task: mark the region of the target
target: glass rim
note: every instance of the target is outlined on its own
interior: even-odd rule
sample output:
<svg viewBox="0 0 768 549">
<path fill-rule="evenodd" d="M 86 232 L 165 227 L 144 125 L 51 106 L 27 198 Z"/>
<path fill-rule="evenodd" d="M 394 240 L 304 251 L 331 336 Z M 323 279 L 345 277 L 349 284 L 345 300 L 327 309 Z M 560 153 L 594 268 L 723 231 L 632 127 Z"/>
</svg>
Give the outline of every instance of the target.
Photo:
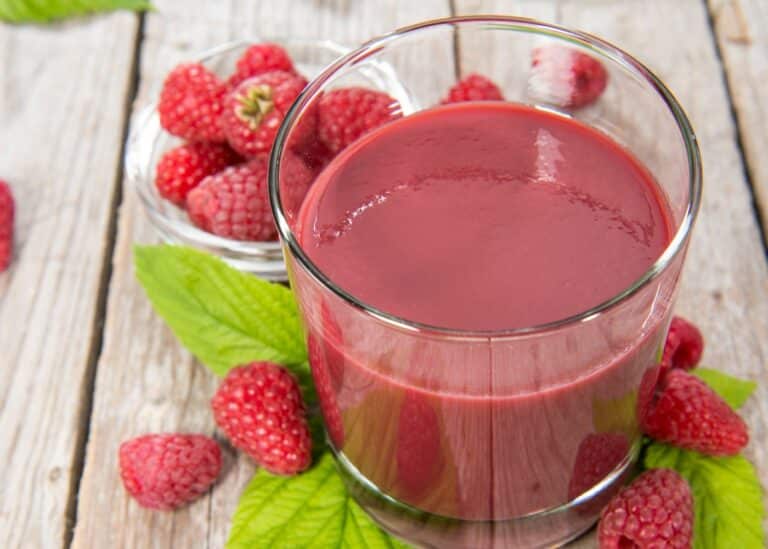
<svg viewBox="0 0 768 549">
<path fill-rule="evenodd" d="M 647 67 L 628 53 L 608 42 L 591 34 L 528 18 L 498 15 L 471 15 L 434 19 L 403 27 L 370 40 L 330 64 L 305 87 L 287 113 L 278 131 L 270 156 L 268 179 L 270 204 L 282 243 L 316 282 L 356 309 L 396 328 L 409 331 L 462 339 L 505 338 L 547 332 L 589 320 L 623 303 L 662 274 L 684 248 L 689 237 L 700 206 L 702 187 L 702 170 L 700 153 L 696 137 L 690 122 L 678 101 L 662 81 Z M 478 330 L 458 329 L 422 323 L 388 313 L 362 301 L 339 286 L 329 277 L 307 256 L 295 237 L 284 213 L 279 190 L 280 161 L 285 147 L 289 130 L 293 127 L 298 115 L 324 84 L 342 68 L 363 60 L 405 35 L 438 27 L 453 26 L 455 30 L 464 24 L 500 25 L 495 29 L 540 34 L 576 43 L 638 75 L 653 89 L 672 115 L 682 138 L 688 163 L 688 196 L 686 210 L 672 239 L 650 267 L 630 285 L 608 299 L 581 312 L 556 320 L 529 326 L 508 329 Z"/>
</svg>

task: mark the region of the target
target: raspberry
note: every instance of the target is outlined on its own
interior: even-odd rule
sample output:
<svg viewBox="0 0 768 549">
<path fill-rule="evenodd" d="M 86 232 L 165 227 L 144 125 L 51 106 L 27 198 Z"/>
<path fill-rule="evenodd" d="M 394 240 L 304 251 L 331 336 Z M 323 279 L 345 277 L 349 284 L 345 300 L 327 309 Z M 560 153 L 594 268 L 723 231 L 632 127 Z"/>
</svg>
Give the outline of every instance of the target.
<svg viewBox="0 0 768 549">
<path fill-rule="evenodd" d="M 701 333 L 697 327 L 682 317 L 674 316 L 671 322 L 664 348 L 662 362 L 665 366 L 685 369 L 690 370 L 697 366 L 701 358 L 704 346 L 704 341 Z"/>
<path fill-rule="evenodd" d="M 278 45 L 273 43 L 261 43 L 250 46 L 237 61 L 235 73 L 228 80 L 228 84 L 231 89 L 247 79 L 269 71 L 282 71 L 291 73 L 295 73 L 295 69 L 293 63 L 285 49 Z"/>
<path fill-rule="evenodd" d="M 8 267 L 12 258 L 13 248 L 14 222 L 14 211 L 15 207 L 13 197 L 9 185 L 0 179 L 0 272 L 5 271 Z"/>
<path fill-rule="evenodd" d="M 407 393 L 401 406 L 398 421 L 396 459 L 398 484 L 409 498 L 417 498 L 426 494 L 440 474 L 443 464 L 443 456 L 440 435 L 440 422 L 436 411 L 427 398 L 416 393 Z"/>
<path fill-rule="evenodd" d="M 648 403 L 641 408 L 641 427 L 648 436 L 683 448 L 715 456 L 732 455 L 736 454 L 749 442 L 747 428 L 743 420 L 710 388 L 700 379 L 681 369 L 673 369 L 666 372 L 662 377 L 656 392 Z"/>
<path fill-rule="evenodd" d="M 326 354 L 316 335 L 309 333 L 307 343 L 309 360 L 311 365 L 312 374 L 322 413 L 328 435 L 336 449 L 342 449 L 344 442 L 344 430 L 343 419 L 337 403 L 336 391 L 338 387 L 327 360 Z"/>
<path fill-rule="evenodd" d="M 634 547 L 640 549 L 663 548 L 690 548 L 692 543 L 694 514 L 692 493 L 686 481 L 674 471 L 669 469 L 652 469 L 645 472 L 634 480 L 632 484 L 620 491 L 603 510 L 598 528 L 598 540 L 600 549 L 614 549 Z"/>
<path fill-rule="evenodd" d="M 401 117 L 400 107 L 396 100 L 381 92 L 362 88 L 344 88 L 331 91 L 322 96 L 318 102 L 317 111 L 318 137 L 334 155 L 366 133 L 390 121 Z"/>
<path fill-rule="evenodd" d="M 452 87 L 450 89 L 447 95 L 440 103 L 444 104 L 471 101 L 504 100 L 503 96 L 498 86 L 489 79 L 476 73 L 472 73 L 464 77 Z"/>
<path fill-rule="evenodd" d="M 279 127 L 287 111 L 306 84 L 306 80 L 300 76 L 282 71 L 271 71 L 246 80 L 237 86 L 226 98 L 222 123 L 226 137 L 231 147 L 244 156 L 250 157 L 270 151 Z M 296 130 L 310 134 L 314 131 L 315 116 L 308 116 L 302 119 L 308 121 Z"/>
<path fill-rule="evenodd" d="M 333 159 L 334 155 L 326 145 L 316 137 L 308 140 L 300 147 L 293 147 L 293 150 L 302 157 L 306 164 L 318 175 L 326 165 Z"/>
<path fill-rule="evenodd" d="M 568 490 L 568 498 L 573 499 L 592 488 L 607 476 L 627 457 L 629 450 L 629 443 L 627 437 L 620 433 L 594 433 L 586 436 L 579 445 Z"/>
<path fill-rule="evenodd" d="M 562 107 L 577 108 L 585 106 L 597 100 L 607 86 L 608 75 L 603 65 L 597 60 L 586 54 L 574 49 L 563 46 L 550 45 L 534 49 L 532 53 L 532 69 L 529 81 L 529 93 L 536 98 Z"/>
<path fill-rule="evenodd" d="M 195 142 L 179 146 L 164 153 L 157 166 L 156 171 L 155 184 L 161 196 L 181 207 L 185 205 L 187 196 L 190 190 L 197 186 L 205 177 L 216 173 L 237 162 L 240 157 L 225 144 L 201 142 Z"/>
<path fill-rule="evenodd" d="M 284 367 L 268 362 L 255 362 L 248 365 L 235 368 L 230 371 L 212 399 L 211 404 L 216 422 L 236 447 L 250 456 L 268 471 L 275 474 L 290 475 L 305 470 L 311 464 L 311 438 L 305 414 L 305 408 L 297 381 Z"/>
<path fill-rule="evenodd" d="M 172 134 L 193 141 L 198 140 L 224 142 L 225 138 L 220 119 L 226 94 L 226 88 L 216 75 L 198 63 L 179 65 L 166 77 L 158 105 L 158 112 L 162 127 Z"/>
<path fill-rule="evenodd" d="M 638 392 L 637 405 L 637 418 L 643 418 L 648 412 L 654 401 L 656 391 L 662 371 L 666 371 L 659 364 L 647 369 L 643 376 Z"/>
<path fill-rule="evenodd" d="M 216 174 L 205 178 L 201 183 L 188 194 L 187 201 L 188 214 L 193 223 L 202 229 L 217 235 L 238 240 L 265 241 L 276 239 L 276 229 L 268 201 L 267 184 L 267 155 L 262 155 L 243 164 L 231 166 Z"/>
<path fill-rule="evenodd" d="M 310 187 L 314 180 L 314 174 L 301 157 L 291 151 L 286 151 L 281 159 L 280 184 L 282 206 L 289 221 L 294 220 L 298 214 L 299 210 Z"/>
<path fill-rule="evenodd" d="M 320 317 L 322 325 L 322 329 L 324 346 L 324 352 L 331 374 L 335 390 L 339 390 L 343 383 L 345 364 L 345 355 L 339 350 L 344 348 L 344 340 L 341 328 L 334 316 L 329 305 L 326 301 L 322 301 L 320 308 Z"/>
<path fill-rule="evenodd" d="M 206 436 L 190 434 L 147 434 L 122 443 L 119 450 L 119 462 L 121 478 L 127 491 L 136 499 L 141 506 L 153 509 L 168 510 L 180 507 L 196 499 L 207 491 L 219 475 L 222 463 L 220 446 L 212 439 Z"/>
</svg>

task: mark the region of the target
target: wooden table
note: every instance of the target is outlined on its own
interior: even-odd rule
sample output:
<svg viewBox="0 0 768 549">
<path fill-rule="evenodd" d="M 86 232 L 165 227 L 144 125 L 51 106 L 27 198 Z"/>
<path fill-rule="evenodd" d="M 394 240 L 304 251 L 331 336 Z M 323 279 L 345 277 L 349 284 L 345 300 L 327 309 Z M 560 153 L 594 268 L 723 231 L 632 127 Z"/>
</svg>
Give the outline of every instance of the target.
<svg viewBox="0 0 768 549">
<path fill-rule="evenodd" d="M 701 143 L 705 169 L 704 201 L 687 262 L 677 310 L 700 324 L 709 342 L 705 363 L 761 382 L 744 411 L 753 436 L 746 455 L 756 463 L 764 486 L 768 486 L 768 267 L 765 244 L 768 213 L 768 4 L 763 0 L 418 0 L 285 0 L 261 1 L 154 0 L 157 11 L 143 15 L 122 12 L 43 27 L 0 27 L 0 176 L 11 181 L 18 203 L 16 262 L 0 281 L 0 545 L 7 548 L 223 547 L 237 497 L 253 472 L 248 460 L 228 455 L 229 469 L 221 484 L 202 501 L 175 513 L 146 512 L 128 499 L 117 477 L 116 457 L 119 441 L 149 431 L 215 432 L 207 404 L 217 382 L 177 342 L 152 309 L 133 276 L 131 244 L 157 241 L 132 189 L 123 187 L 122 159 L 125 137 L 134 113 L 154 97 L 168 69 L 199 51 L 231 39 L 264 35 L 322 37 L 351 44 L 402 25 L 452 14 L 503 13 L 534 17 L 593 32 L 634 53 L 666 81 L 688 111 Z M 594 535 L 576 543 L 593 547 Z"/>
</svg>

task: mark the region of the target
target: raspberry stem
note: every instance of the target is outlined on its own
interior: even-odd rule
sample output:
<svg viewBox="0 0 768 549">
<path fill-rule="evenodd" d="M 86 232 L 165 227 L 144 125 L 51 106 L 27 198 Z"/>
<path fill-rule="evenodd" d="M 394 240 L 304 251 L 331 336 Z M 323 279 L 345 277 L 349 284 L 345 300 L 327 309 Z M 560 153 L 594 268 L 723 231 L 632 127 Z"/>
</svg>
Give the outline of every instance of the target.
<svg viewBox="0 0 768 549">
<path fill-rule="evenodd" d="M 250 88 L 238 98 L 239 104 L 237 111 L 237 116 L 242 120 L 247 123 L 252 130 L 256 130 L 264 117 L 274 109 L 273 92 L 272 87 L 265 85 L 257 85 Z"/>
</svg>

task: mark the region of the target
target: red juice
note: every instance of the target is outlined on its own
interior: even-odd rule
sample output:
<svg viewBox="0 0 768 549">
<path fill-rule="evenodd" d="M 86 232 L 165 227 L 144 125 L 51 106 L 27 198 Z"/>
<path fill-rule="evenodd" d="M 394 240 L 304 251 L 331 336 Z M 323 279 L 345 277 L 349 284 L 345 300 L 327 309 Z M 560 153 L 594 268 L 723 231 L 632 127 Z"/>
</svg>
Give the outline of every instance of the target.
<svg viewBox="0 0 768 549">
<path fill-rule="evenodd" d="M 546 341 L 506 340 L 498 331 L 541 325 L 581 313 L 622 292 L 646 272 L 671 241 L 672 224 L 666 203 L 648 171 L 630 154 L 604 134 L 563 116 L 517 104 L 489 102 L 446 106 L 416 113 L 372 132 L 342 152 L 319 176 L 299 211 L 296 235 L 309 258 L 339 287 L 369 306 L 423 327 L 423 332 L 368 327 L 325 298 L 298 292 L 304 308 L 320 311 L 308 320 L 310 358 L 329 434 L 338 452 L 377 490 L 423 512 L 465 520 L 502 520 L 542 511 L 570 502 L 628 463 L 638 436 L 635 407 L 640 379 L 654 361 L 664 335 L 666 312 L 639 320 L 649 302 L 621 314 L 641 326 L 628 340 L 626 322 L 619 320 L 552 333 Z M 472 333 L 471 342 L 454 333 L 447 340 L 428 326 Z"/>
</svg>

